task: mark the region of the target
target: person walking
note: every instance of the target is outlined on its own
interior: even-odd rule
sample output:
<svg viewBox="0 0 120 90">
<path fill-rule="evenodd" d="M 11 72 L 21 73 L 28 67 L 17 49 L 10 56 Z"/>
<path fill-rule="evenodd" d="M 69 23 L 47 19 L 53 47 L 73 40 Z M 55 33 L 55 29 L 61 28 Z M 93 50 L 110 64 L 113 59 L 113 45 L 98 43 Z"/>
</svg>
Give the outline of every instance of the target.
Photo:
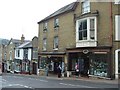
<svg viewBox="0 0 120 90">
<path fill-rule="evenodd" d="M 45 70 L 46 72 L 46 76 L 48 76 L 49 66 L 47 63 Z"/>
<path fill-rule="evenodd" d="M 62 77 L 61 76 L 61 69 L 62 69 L 60 65 L 58 67 L 58 78 Z"/>
<path fill-rule="evenodd" d="M 76 63 L 75 67 L 75 71 L 76 77 L 79 77 L 79 67 L 77 63 Z"/>
</svg>

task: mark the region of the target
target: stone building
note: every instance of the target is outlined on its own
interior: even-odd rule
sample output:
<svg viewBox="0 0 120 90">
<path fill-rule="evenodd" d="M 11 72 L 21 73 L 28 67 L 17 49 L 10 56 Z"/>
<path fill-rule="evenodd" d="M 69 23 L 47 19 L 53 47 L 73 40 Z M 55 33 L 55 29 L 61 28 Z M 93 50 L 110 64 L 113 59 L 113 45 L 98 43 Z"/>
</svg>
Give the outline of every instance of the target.
<svg viewBox="0 0 120 90">
<path fill-rule="evenodd" d="M 42 20 L 38 22 L 39 28 L 38 45 L 39 68 L 41 69 L 45 68 L 46 64 L 49 64 L 49 72 L 57 73 L 57 67 L 60 63 L 63 72 L 68 72 L 69 76 L 74 73 L 76 63 L 79 64 L 79 69 L 81 77 L 82 76 L 89 76 L 94 77 L 109 78 L 113 79 L 114 78 L 118 79 L 118 74 L 120 71 L 120 66 L 119 69 L 120 63 L 120 34 L 120 30 L 119 26 L 120 22 L 120 4 L 115 2 L 90 2 L 90 0 L 82 0 L 82 2 L 74 2 L 70 4 L 63 7 L 47 17 Z"/>
</svg>

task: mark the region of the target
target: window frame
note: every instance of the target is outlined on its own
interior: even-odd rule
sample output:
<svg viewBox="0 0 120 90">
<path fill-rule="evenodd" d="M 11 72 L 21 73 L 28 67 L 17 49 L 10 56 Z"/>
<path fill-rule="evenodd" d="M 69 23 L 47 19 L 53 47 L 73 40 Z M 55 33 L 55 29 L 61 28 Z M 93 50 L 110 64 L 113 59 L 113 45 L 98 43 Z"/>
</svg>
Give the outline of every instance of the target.
<svg viewBox="0 0 120 90">
<path fill-rule="evenodd" d="M 44 22 L 43 25 L 43 30 L 45 33 L 48 29 L 48 22 Z"/>
<path fill-rule="evenodd" d="M 58 36 L 55 36 L 53 42 L 53 49 L 58 50 L 59 42 Z M 57 44 L 57 45 L 56 46 L 56 44 Z"/>
<path fill-rule="evenodd" d="M 119 18 L 120 20 L 120 15 L 115 15 L 115 41 L 120 41 L 120 35 L 119 37 L 120 31 L 119 25 L 120 21 Z"/>
<path fill-rule="evenodd" d="M 43 38 L 43 51 L 46 51 L 47 49 L 47 38 Z"/>
<path fill-rule="evenodd" d="M 59 26 L 59 18 L 55 18 L 54 21 L 54 28 L 60 27 Z"/>
<path fill-rule="evenodd" d="M 82 3 L 81 10 L 83 15 L 84 14 L 91 12 L 90 11 L 90 1 L 88 0 L 83 0 Z M 86 5 L 87 2 L 88 5 Z"/>
<path fill-rule="evenodd" d="M 76 21 L 76 42 L 87 41 L 97 41 L 97 22 L 96 17 L 88 17 L 86 18 L 80 19 Z M 87 39 L 85 40 L 81 39 L 83 40 L 79 40 L 79 26 L 81 21 L 85 21 L 83 20 L 87 20 Z M 93 19 L 94 19 L 94 39 L 91 39 L 90 36 L 90 20 Z"/>
</svg>

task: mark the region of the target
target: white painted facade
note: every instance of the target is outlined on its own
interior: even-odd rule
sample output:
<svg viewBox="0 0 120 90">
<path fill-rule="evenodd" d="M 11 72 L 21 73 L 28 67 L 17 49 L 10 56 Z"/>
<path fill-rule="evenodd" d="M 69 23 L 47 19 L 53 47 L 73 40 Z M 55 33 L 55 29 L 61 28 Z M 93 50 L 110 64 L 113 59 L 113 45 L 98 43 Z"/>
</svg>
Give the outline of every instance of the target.
<svg viewBox="0 0 120 90">
<path fill-rule="evenodd" d="M 15 49 L 15 59 L 23 60 L 24 56 L 24 49 L 22 48 L 18 49 Z M 28 60 L 32 61 L 31 60 L 32 56 L 31 58 L 32 54 L 32 49 L 30 47 L 28 50 Z M 19 49 L 20 53 L 19 54 L 19 58 L 17 54 Z"/>
</svg>

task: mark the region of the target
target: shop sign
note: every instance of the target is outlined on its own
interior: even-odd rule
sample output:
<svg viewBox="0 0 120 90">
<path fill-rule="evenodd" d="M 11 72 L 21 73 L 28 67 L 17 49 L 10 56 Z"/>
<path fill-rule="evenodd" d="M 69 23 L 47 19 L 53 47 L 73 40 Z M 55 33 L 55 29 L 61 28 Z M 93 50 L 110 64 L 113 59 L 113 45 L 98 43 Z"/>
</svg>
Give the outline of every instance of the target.
<svg viewBox="0 0 120 90">
<path fill-rule="evenodd" d="M 88 54 L 89 52 L 90 51 L 86 49 L 84 50 L 83 51 L 84 54 Z"/>
</svg>

